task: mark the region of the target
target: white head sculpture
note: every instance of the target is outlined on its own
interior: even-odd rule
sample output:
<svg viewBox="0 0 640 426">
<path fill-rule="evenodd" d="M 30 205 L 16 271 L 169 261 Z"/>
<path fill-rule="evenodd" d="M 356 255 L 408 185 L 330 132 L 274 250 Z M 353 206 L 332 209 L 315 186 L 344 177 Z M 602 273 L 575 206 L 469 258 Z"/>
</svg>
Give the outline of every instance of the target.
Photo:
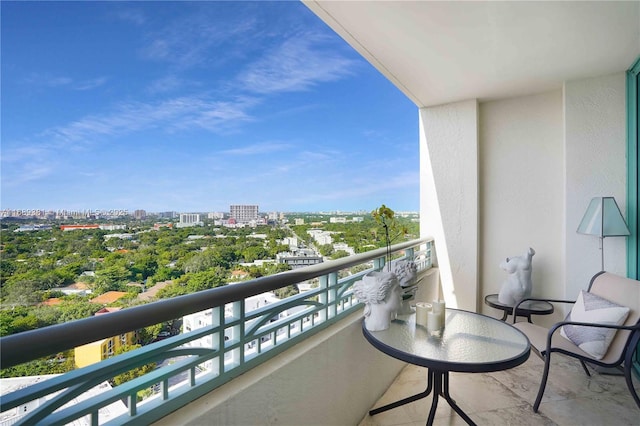
<svg viewBox="0 0 640 426">
<path fill-rule="evenodd" d="M 417 267 L 415 262 L 409 260 L 404 259 L 392 263 L 392 271 L 396 276 L 401 287 L 405 287 L 409 286 L 414 283 L 417 275 Z"/>
<path fill-rule="evenodd" d="M 401 290 L 396 275 L 388 272 L 376 271 L 365 275 L 362 280 L 355 283 L 353 287 L 354 293 L 359 300 L 365 303 L 364 315 L 366 328 L 371 331 L 378 331 L 387 329 L 389 327 L 391 320 L 395 319 L 397 311 L 401 303 Z"/>
<path fill-rule="evenodd" d="M 523 255 L 508 258 L 499 266 L 509 274 L 507 278 L 504 282 L 499 293 L 498 298 L 500 302 L 507 305 L 514 306 L 523 299 L 531 296 L 532 286 L 531 274 L 532 272 L 532 258 L 535 253 L 533 248 L 529 248 L 527 252 Z"/>
</svg>

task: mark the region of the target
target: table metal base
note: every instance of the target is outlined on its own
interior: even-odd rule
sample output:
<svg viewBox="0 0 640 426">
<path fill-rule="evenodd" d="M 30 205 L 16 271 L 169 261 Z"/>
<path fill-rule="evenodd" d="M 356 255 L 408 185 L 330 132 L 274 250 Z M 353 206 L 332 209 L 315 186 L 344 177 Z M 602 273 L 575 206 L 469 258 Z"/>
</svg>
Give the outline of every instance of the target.
<svg viewBox="0 0 640 426">
<path fill-rule="evenodd" d="M 531 314 L 518 314 L 517 317 L 525 317 L 529 323 L 532 323 Z M 503 316 L 501 319 L 501 321 L 506 321 L 506 320 L 510 314 L 508 311 L 504 310 L 503 312 Z"/>
<path fill-rule="evenodd" d="M 427 378 L 427 388 L 422 392 L 395 402 L 369 411 L 370 416 L 413 402 L 426 397 L 433 391 L 433 398 L 431 407 L 427 421 L 428 426 L 433 424 L 434 419 L 439 397 L 442 396 L 456 413 L 462 417 L 468 425 L 477 426 L 460 407 L 455 402 L 451 397 L 449 393 L 449 371 L 436 371 L 432 369 L 428 369 Z"/>
</svg>

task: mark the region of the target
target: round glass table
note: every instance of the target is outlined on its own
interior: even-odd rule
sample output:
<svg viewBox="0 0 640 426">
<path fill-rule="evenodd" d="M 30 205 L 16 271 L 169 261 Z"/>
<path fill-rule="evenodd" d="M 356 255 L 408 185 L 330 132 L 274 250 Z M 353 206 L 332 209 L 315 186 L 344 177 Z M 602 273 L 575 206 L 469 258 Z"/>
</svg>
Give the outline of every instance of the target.
<svg viewBox="0 0 640 426">
<path fill-rule="evenodd" d="M 423 392 L 370 411 L 371 416 L 426 397 L 433 391 L 433 399 L 427 423 L 429 425 L 433 423 L 439 396 L 443 397 L 454 410 L 470 425 L 475 424 L 454 401 L 449 394 L 449 372 L 490 372 L 508 369 L 524 363 L 530 355 L 530 345 L 526 336 L 514 327 L 502 321 L 483 315 L 456 309 L 446 309 L 444 329 L 434 332 L 428 332 L 426 328 L 415 323 L 415 314 L 400 316 L 390 324 L 389 329 L 382 331 L 369 331 L 362 325 L 364 337 L 377 349 L 390 356 L 409 363 L 428 368 L 427 387 Z"/>
<path fill-rule="evenodd" d="M 531 315 L 548 315 L 554 312 L 554 306 L 549 302 L 541 300 L 527 300 L 518 305 L 515 316 L 526 317 L 529 323 L 532 323 Z M 490 294 L 485 297 L 485 303 L 489 306 L 503 311 L 502 321 L 506 320 L 508 315 L 513 314 L 513 306 L 501 303 L 498 294 Z"/>
</svg>

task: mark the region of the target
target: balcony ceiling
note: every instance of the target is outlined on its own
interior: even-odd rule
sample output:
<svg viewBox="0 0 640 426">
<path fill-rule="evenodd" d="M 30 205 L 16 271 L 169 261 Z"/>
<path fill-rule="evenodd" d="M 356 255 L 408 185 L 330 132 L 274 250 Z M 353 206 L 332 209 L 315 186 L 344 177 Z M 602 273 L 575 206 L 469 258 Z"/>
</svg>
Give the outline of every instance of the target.
<svg viewBox="0 0 640 426">
<path fill-rule="evenodd" d="M 534 93 L 561 88 L 564 81 L 614 73 L 627 70 L 640 55 L 640 1 L 566 2 L 494 2 L 474 1 L 468 2 L 446 1 L 346 1 L 302 0 L 308 7 L 420 107 L 436 105 L 477 98 L 482 101 Z"/>
</svg>

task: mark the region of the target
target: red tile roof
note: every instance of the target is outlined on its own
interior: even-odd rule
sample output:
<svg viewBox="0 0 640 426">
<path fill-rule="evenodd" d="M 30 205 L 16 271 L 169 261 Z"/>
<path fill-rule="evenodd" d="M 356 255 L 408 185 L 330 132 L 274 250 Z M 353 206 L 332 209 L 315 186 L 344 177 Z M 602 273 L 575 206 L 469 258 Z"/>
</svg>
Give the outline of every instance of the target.
<svg viewBox="0 0 640 426">
<path fill-rule="evenodd" d="M 103 294 L 92 299 L 91 300 L 92 303 L 105 304 L 113 303 L 127 294 L 126 292 L 114 291 L 110 291 Z"/>
</svg>

